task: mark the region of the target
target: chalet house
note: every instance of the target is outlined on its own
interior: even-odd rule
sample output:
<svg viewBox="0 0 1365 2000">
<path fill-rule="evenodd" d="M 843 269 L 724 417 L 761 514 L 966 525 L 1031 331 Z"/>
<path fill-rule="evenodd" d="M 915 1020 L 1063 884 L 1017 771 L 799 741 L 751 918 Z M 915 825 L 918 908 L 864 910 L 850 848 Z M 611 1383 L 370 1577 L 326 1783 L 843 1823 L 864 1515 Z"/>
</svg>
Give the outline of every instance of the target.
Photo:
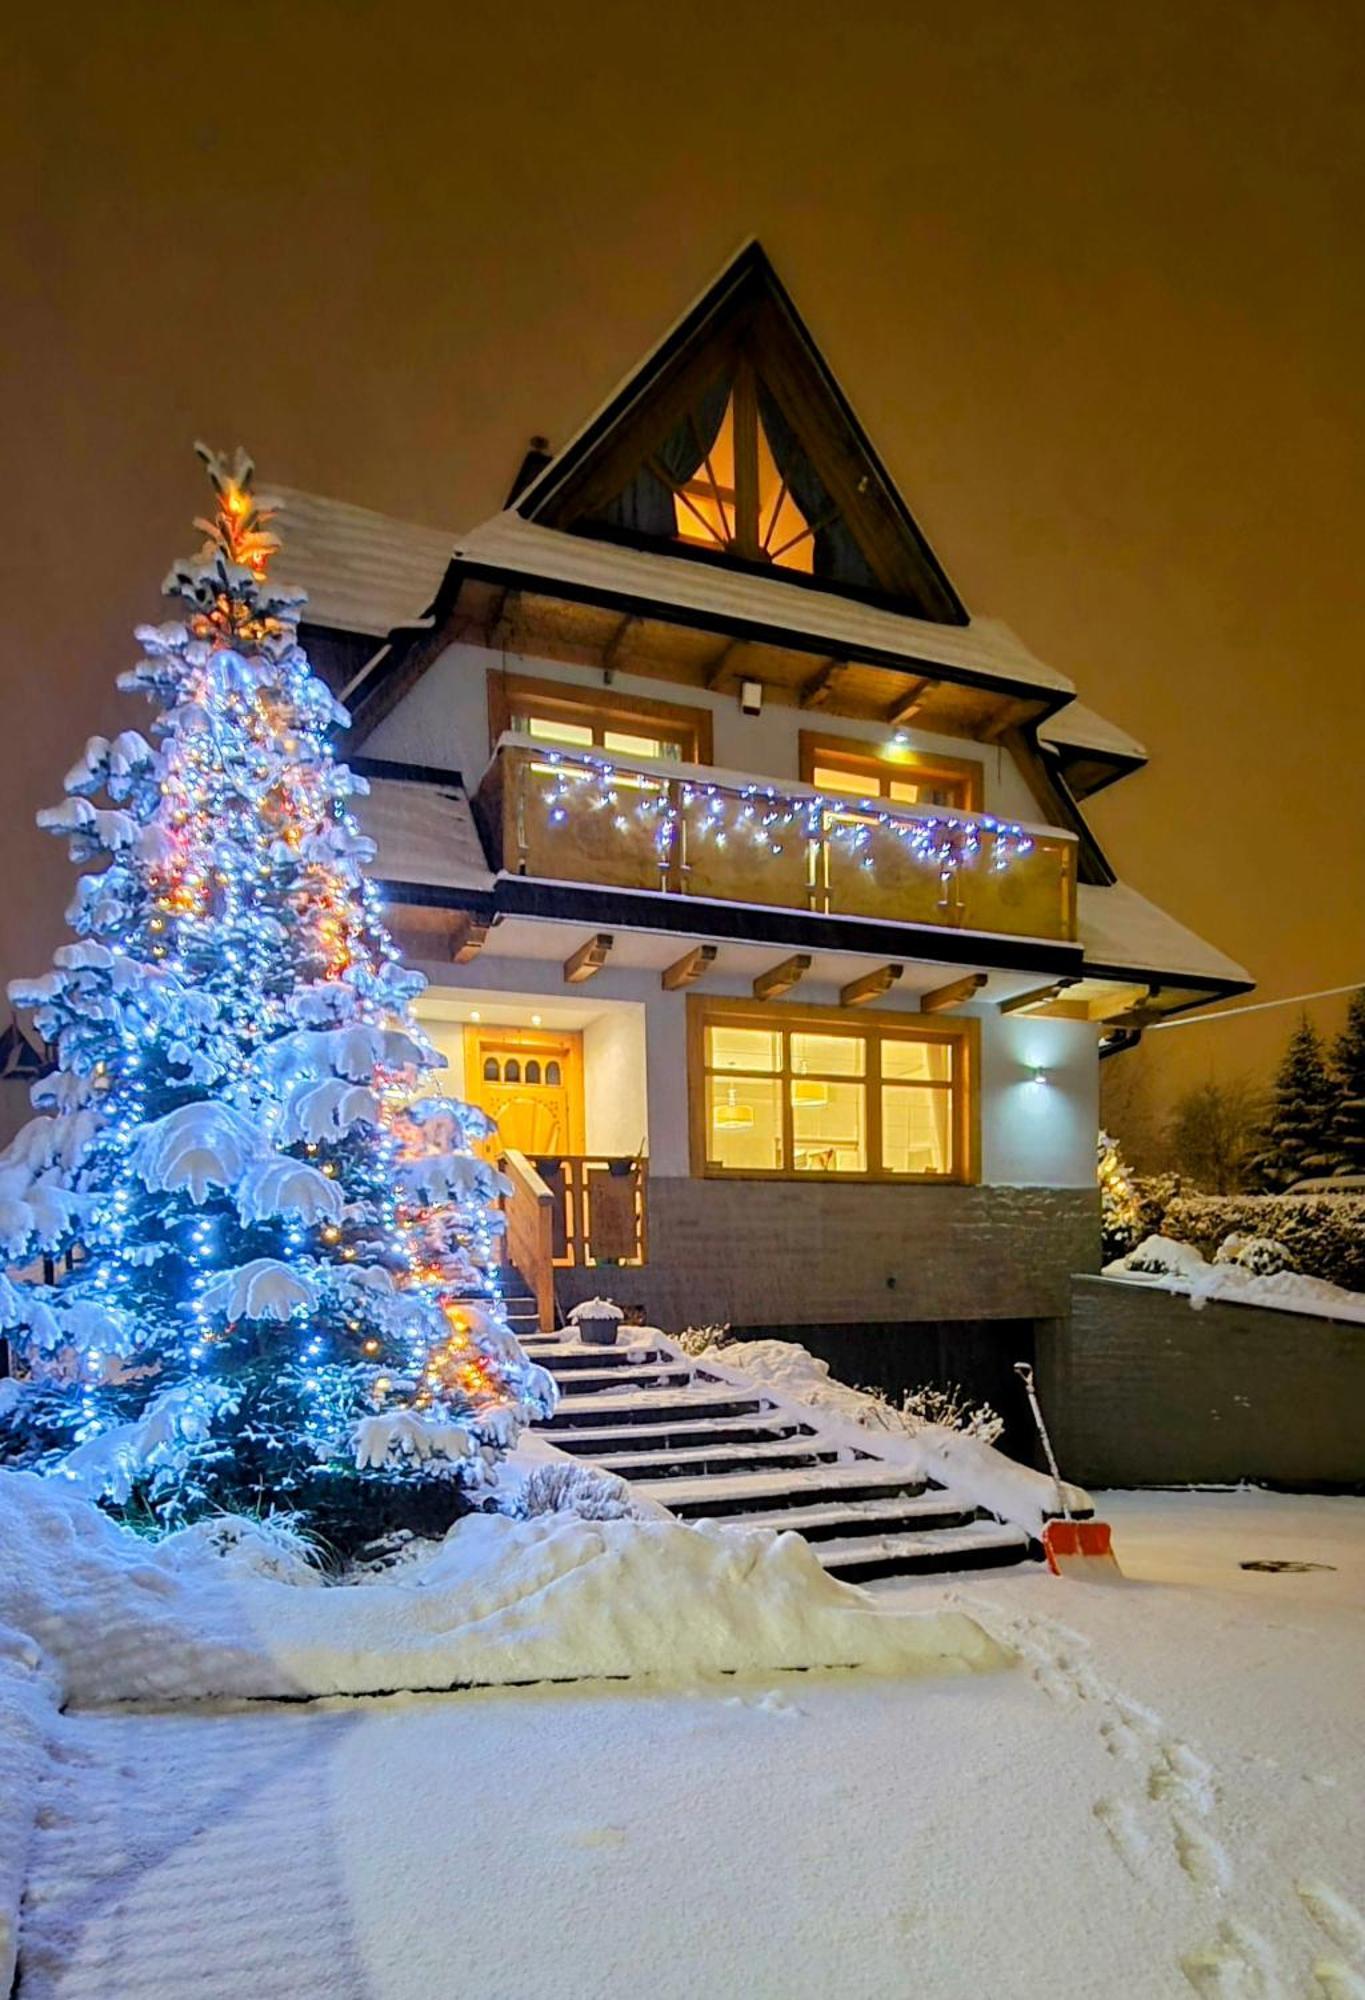
<svg viewBox="0 0 1365 2000">
<path fill-rule="evenodd" d="M 511 1180 L 510 1249 L 545 1318 L 601 1290 L 668 1329 L 708 1321 L 846 1337 L 850 1370 L 889 1343 L 938 1342 L 951 1376 L 983 1378 L 970 1352 L 1023 1353 L 1036 1322 L 1065 1312 L 1069 1273 L 1096 1267 L 1097 1065 L 1147 1024 L 1247 988 L 1247 974 L 1119 880 L 1083 818 L 1084 799 L 1142 767 L 1146 753 L 999 622 L 970 612 L 929 545 L 761 248 L 748 245 L 571 442 L 551 455 L 537 439 L 502 514 L 455 538 L 287 488 L 281 576 L 311 593 L 304 641 L 354 715 L 347 751 L 373 787 L 364 812 L 396 936 L 433 981 L 422 1010 L 460 1091 L 495 1114 Z"/>
</svg>

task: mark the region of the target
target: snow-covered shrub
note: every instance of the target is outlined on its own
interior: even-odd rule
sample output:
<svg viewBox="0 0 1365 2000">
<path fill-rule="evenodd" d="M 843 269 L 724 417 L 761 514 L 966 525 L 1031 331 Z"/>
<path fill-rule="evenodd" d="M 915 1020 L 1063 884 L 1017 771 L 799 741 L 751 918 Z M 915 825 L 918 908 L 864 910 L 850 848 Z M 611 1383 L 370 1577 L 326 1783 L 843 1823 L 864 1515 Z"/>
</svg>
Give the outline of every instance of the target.
<svg viewBox="0 0 1365 2000">
<path fill-rule="evenodd" d="M 1235 1265 L 1256 1275 L 1270 1275 L 1283 1271 L 1292 1271 L 1295 1266 L 1283 1246 L 1269 1238 L 1243 1235 L 1235 1233 L 1228 1236 L 1218 1247 L 1213 1260 L 1215 1265 Z"/>
<path fill-rule="evenodd" d="M 1112 1276 L 1135 1275 L 1189 1277 L 1204 1269 L 1206 1261 L 1200 1252 L 1192 1246 L 1158 1235 L 1146 1237 L 1128 1256 L 1113 1261 L 1104 1267 L 1104 1274 Z"/>
<path fill-rule="evenodd" d="M 729 1323 L 716 1324 L 687 1327 L 675 1336 L 677 1345 L 690 1357 L 696 1357 L 709 1350 L 722 1348 L 733 1339 Z"/>
<path fill-rule="evenodd" d="M 640 1519 L 640 1513 L 632 1501 L 627 1483 L 616 1475 L 569 1460 L 540 1463 L 528 1474 L 521 1492 L 519 1512 L 527 1518 L 556 1513 L 572 1514 L 584 1520 Z"/>
<path fill-rule="evenodd" d="M 956 1431 L 975 1438 L 986 1444 L 994 1444 L 1003 1432 L 1005 1422 L 988 1403 L 971 1404 L 958 1384 L 945 1387 L 929 1386 L 905 1392 L 897 1409 L 903 1427 L 913 1433 L 928 1426 Z"/>
<path fill-rule="evenodd" d="M 202 1574 L 205 1553 L 219 1558 L 225 1575 L 257 1576 L 292 1585 L 314 1586 L 324 1582 L 315 1546 L 293 1525 L 294 1517 L 280 1514 L 259 1519 L 227 1514 L 201 1519 L 164 1537 L 158 1548 L 158 1561 L 173 1569 Z"/>
<path fill-rule="evenodd" d="M 1291 1195 L 1182 1196 L 1170 1203 L 1162 1233 L 1170 1239 L 1192 1244 L 1210 1258 L 1229 1235 L 1270 1239 L 1283 1249 L 1295 1270 L 1353 1291 L 1365 1291 L 1365 1197 L 1350 1194 L 1299 1196 Z"/>
</svg>

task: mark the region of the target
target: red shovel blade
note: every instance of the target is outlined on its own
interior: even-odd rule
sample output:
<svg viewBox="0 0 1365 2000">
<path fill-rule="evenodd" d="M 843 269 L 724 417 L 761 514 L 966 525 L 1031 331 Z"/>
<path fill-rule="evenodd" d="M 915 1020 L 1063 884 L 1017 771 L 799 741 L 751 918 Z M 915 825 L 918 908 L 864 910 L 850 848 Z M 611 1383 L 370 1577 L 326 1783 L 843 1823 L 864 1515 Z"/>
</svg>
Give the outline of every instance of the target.
<svg viewBox="0 0 1365 2000">
<path fill-rule="evenodd" d="M 1100 1521 L 1084 1521 L 1048 1520 L 1043 1529 L 1043 1545 L 1049 1569 L 1055 1574 L 1097 1577 L 1101 1575 L 1117 1576 L 1122 1574 L 1113 1551 L 1110 1524 Z"/>
</svg>

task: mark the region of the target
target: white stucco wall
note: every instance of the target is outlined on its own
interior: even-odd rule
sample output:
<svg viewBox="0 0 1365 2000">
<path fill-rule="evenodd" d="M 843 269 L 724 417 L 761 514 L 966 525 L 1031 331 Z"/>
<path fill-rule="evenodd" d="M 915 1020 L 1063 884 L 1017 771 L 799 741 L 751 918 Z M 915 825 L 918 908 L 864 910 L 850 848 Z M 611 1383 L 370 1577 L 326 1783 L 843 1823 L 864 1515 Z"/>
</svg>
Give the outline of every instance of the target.
<svg viewBox="0 0 1365 2000">
<path fill-rule="evenodd" d="M 1090 1024 L 1000 1015 L 992 1008 L 969 1009 L 981 1020 L 981 1103 L 982 1179 L 985 1184 L 1085 1188 L 1094 1187 L 1098 1096 L 1097 1030 Z M 663 993 L 656 973 L 606 969 L 591 982 L 591 1000 L 582 1001 L 584 1042 L 586 1143 L 591 1150 L 623 1155 L 636 1152 L 646 1126 L 651 1174 L 665 1178 L 689 1175 L 686 993 Z M 565 993 L 558 961 L 475 960 L 470 966 L 450 969 L 441 984 L 505 1006 L 524 1000 L 526 1014 L 539 1005 L 548 1027 L 556 1017 L 549 1010 Z M 727 997 L 751 997 L 744 979 L 707 978 L 706 992 Z M 836 990 L 807 980 L 799 991 L 804 1004 L 837 1005 Z M 428 1021 L 428 1029 L 444 1049 L 450 1036 L 458 1062 L 458 1025 Z M 867 1013 L 905 1011 L 880 1005 Z"/>
<path fill-rule="evenodd" d="M 364 745 L 365 754 L 461 770 L 470 788 L 476 785 L 489 756 L 486 675 L 503 664 L 508 671 L 600 690 L 601 675 L 589 669 L 459 643 L 448 648 Z M 743 715 L 735 693 L 717 693 L 627 674 L 617 674 L 611 686 L 617 695 L 669 700 L 712 710 L 715 762 L 719 768 L 778 778 L 800 779 L 799 731 L 807 729 L 881 747 L 892 734 L 886 727 L 769 701 L 757 717 Z M 928 734 L 908 728 L 907 748 L 982 761 L 986 811 L 1030 821 L 1038 819 L 1037 807 L 1013 759 L 1001 747 Z"/>
</svg>

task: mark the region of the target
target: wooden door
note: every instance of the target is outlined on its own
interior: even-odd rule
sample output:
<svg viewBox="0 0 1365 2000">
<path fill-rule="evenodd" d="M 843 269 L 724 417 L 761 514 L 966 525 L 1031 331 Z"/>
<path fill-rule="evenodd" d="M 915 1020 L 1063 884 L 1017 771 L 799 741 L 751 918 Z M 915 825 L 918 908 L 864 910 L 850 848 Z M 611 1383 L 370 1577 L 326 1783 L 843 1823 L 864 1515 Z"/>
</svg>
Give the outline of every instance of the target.
<svg viewBox="0 0 1365 2000">
<path fill-rule="evenodd" d="M 465 1028 L 465 1096 L 494 1118 L 499 1130 L 493 1152 L 512 1149 L 533 1157 L 557 1153 L 575 1155 L 583 1153 L 582 1033 L 471 1026 Z"/>
</svg>

